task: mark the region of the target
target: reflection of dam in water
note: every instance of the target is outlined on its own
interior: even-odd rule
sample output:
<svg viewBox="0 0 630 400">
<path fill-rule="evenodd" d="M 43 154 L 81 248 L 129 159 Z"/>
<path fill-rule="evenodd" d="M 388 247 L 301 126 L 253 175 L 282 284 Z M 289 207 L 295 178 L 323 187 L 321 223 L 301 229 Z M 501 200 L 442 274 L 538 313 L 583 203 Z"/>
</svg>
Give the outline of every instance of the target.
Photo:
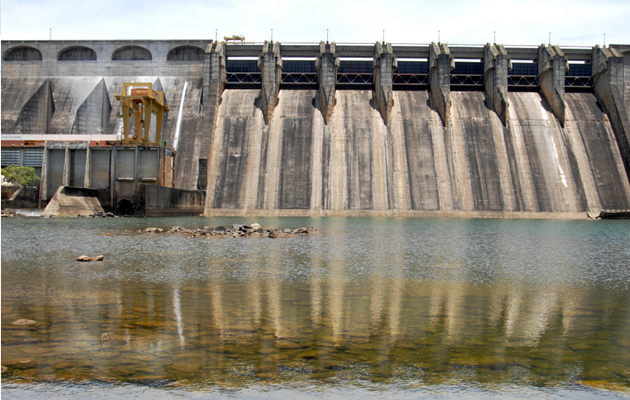
<svg viewBox="0 0 630 400">
<path fill-rule="evenodd" d="M 175 186 L 184 189 L 207 189 L 205 213 L 209 215 L 447 215 L 530 216 L 534 213 L 563 213 L 567 217 L 587 211 L 630 209 L 630 147 L 629 140 L 630 46 L 622 45 L 588 48 L 531 47 L 419 45 L 337 45 L 333 43 L 294 45 L 277 43 L 230 45 L 209 41 L 23 42 L 3 41 L 2 133 L 15 135 L 42 134 L 117 134 L 121 127 L 114 96 L 120 92 L 123 82 L 151 82 L 156 90 L 163 90 L 171 109 L 164 122 L 164 139 L 171 144 L 178 138 Z"/>
<path fill-rule="evenodd" d="M 28 316 L 39 321 L 48 319 L 51 329 L 46 333 L 50 340 L 67 342 L 73 349 L 72 353 L 41 356 L 40 374 L 51 373 L 46 357 L 54 356 L 56 361 L 89 366 L 89 379 L 126 379 L 125 375 L 149 377 L 166 373 L 175 378 L 184 373 L 196 382 L 209 378 L 229 381 L 238 378 L 238 368 L 249 369 L 248 376 L 259 374 L 281 379 L 283 370 L 299 367 L 335 375 L 344 370 L 356 376 L 353 365 L 365 363 L 367 376 L 398 376 L 397 369 L 415 367 L 417 376 L 451 374 L 454 367 L 478 368 L 480 374 L 493 375 L 494 369 L 506 373 L 509 368 L 522 368 L 530 374 L 540 373 L 539 369 L 561 374 L 583 351 L 607 355 L 600 360 L 582 359 L 582 377 L 615 380 L 609 373 L 598 375 L 597 366 L 605 365 L 618 374 L 630 355 L 618 347 L 617 341 L 628 341 L 627 318 L 623 316 L 626 299 L 602 295 L 598 290 L 584 290 L 577 296 L 567 294 L 567 288 L 538 290 L 513 287 L 489 290 L 468 284 L 404 283 L 399 279 L 376 278 L 359 286 L 336 275 L 332 267 L 327 282 L 287 285 L 281 276 L 270 272 L 264 280 L 253 279 L 238 283 L 210 283 L 205 287 L 151 285 L 139 291 L 137 287 L 124 285 L 113 291 L 95 291 L 96 297 L 58 301 L 48 317 L 35 309 Z M 103 332 L 108 332 L 116 341 L 102 346 L 107 353 L 91 355 L 95 340 Z M 10 345 L 5 359 L 9 363 L 24 353 L 10 333 L 5 346 Z M 59 370 L 56 374 L 61 379 L 68 371 Z M 555 365 L 550 365 L 551 354 L 556 358 Z"/>
<path fill-rule="evenodd" d="M 539 383 L 591 380 L 626 383 L 629 332 L 627 274 L 623 269 L 628 234 L 615 223 L 523 221 L 384 221 L 359 219 L 328 219 L 320 235 L 302 239 L 269 240 L 188 240 L 182 237 L 128 235 L 107 238 L 108 246 L 127 248 L 125 255 L 111 255 L 106 266 L 80 266 L 62 261 L 66 253 L 78 251 L 69 239 L 79 226 L 91 234 L 81 233 L 87 247 L 98 245 L 100 228 L 78 221 L 65 228 L 10 222 L 2 230 L 20 228 L 25 232 L 3 237 L 3 366 L 27 358 L 35 361 L 28 376 L 117 380 L 186 379 L 190 382 L 222 381 L 227 384 L 256 379 L 289 380 L 340 378 L 363 379 L 424 379 L 426 383 L 469 379 L 471 372 L 479 382 L 502 382 L 513 379 Z M 18 242 L 30 243 L 37 228 L 40 239 L 57 242 L 56 251 L 44 250 L 44 254 L 20 255 L 12 251 Z M 35 330 L 13 329 L 9 323 L 20 317 L 42 322 Z M 137 220 L 121 221 L 120 231 L 136 229 Z M 98 338 L 106 332 L 114 339 L 102 343 Z"/>
</svg>

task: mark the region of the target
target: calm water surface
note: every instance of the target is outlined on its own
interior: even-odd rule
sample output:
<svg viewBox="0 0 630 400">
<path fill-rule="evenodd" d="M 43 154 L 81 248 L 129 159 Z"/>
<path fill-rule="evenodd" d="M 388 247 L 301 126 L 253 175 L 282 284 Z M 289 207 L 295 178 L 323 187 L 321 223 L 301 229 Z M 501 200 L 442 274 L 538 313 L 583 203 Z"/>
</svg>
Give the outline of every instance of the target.
<svg viewBox="0 0 630 400">
<path fill-rule="evenodd" d="M 8 368 L 2 375 L 2 398 L 206 398 L 501 398 L 630 398 L 630 223 L 625 221 L 584 221 L 344 218 L 280 218 L 58 219 L 2 219 L 2 365 Z M 265 227 L 318 227 L 317 235 L 286 239 L 193 239 L 177 235 L 136 233 L 145 227 L 200 227 L 259 222 Z M 81 254 L 106 256 L 102 263 L 79 263 L 73 260 Z M 35 326 L 15 326 L 10 323 L 21 318 L 36 320 Z M 98 340 L 105 332 L 114 339 L 107 341 Z"/>
</svg>

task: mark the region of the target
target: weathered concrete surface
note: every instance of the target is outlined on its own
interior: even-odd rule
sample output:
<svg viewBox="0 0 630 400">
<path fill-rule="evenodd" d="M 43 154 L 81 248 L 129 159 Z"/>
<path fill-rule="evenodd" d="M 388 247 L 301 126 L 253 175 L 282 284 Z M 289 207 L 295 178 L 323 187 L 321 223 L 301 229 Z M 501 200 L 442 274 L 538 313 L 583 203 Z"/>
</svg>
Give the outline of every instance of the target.
<svg viewBox="0 0 630 400">
<path fill-rule="evenodd" d="M 24 208 L 37 208 L 39 196 L 39 188 L 32 186 L 24 186 L 20 185 L 16 186 L 8 186 L 2 185 L 2 203 L 1 205 L 2 209 L 11 208 L 11 209 Z"/>
<path fill-rule="evenodd" d="M 202 78 L 160 77 L 159 79 L 166 94 L 171 110 L 165 118 L 163 138 L 170 146 L 174 146 L 176 124 L 178 114 L 182 113 L 177 149 L 175 186 L 188 190 L 198 189 L 198 175 L 206 175 L 206 171 L 199 171 L 199 159 L 206 159 L 209 151 L 213 113 L 213 103 L 202 103 L 203 85 Z M 180 111 L 181 98 L 186 87 L 183 108 Z M 203 182 L 204 190 L 206 182 Z"/>
<path fill-rule="evenodd" d="M 53 106 L 52 91 L 49 78 L 2 78 L 2 105 L 1 128 L 3 133 L 36 134 L 46 133 L 53 113 Z"/>
<path fill-rule="evenodd" d="M 328 124 L 324 122 L 314 90 L 280 90 L 278 107 L 269 124 L 265 124 L 255 90 L 227 90 L 224 94 L 209 157 L 209 182 L 205 214 L 210 215 L 369 215 L 534 217 L 586 217 L 586 212 L 598 212 L 603 208 L 630 209 L 630 188 L 609 122 L 591 93 L 572 93 L 567 96 L 566 128 L 562 128 L 552 112 L 545 109 L 539 93 L 508 93 L 508 127 L 487 104 L 484 92 L 451 92 L 452 110 L 446 128 L 442 123 L 439 113 L 432 108 L 427 91 L 393 92 L 394 101 L 388 126 L 384 121 L 370 91 L 336 91 L 336 110 Z"/>
<path fill-rule="evenodd" d="M 567 125 L 565 131 L 566 139 L 569 143 L 574 155 L 576 165 L 571 166 L 580 176 L 584 192 L 582 196 L 587 200 L 589 209 L 626 209 L 630 203 L 630 191 L 628 187 L 628 178 L 625 173 L 623 161 L 613 128 L 608 117 L 598 105 L 596 97 L 590 94 L 576 93 L 565 94 L 565 100 L 568 106 L 567 117 Z"/>
<path fill-rule="evenodd" d="M 96 189 L 91 189 L 62 186 L 57 189 L 55 194 L 43 211 L 42 216 L 63 217 L 75 217 L 79 215 L 88 215 L 105 212 L 102 207 L 97 198 Z"/>
<path fill-rule="evenodd" d="M 205 201 L 205 191 L 191 191 L 152 185 L 141 184 L 139 199 L 134 210 L 134 216 L 141 217 L 189 216 L 197 216 L 203 213 Z"/>
<path fill-rule="evenodd" d="M 591 173 L 599 163 L 605 162 L 609 171 L 619 170 L 620 160 L 617 146 L 609 141 L 601 141 L 610 135 L 611 128 L 605 117 L 599 110 L 591 94 L 573 94 L 569 96 L 572 100 L 567 109 L 568 118 L 566 128 L 562 129 L 553 114 L 540 106 L 541 97 L 532 93 L 510 93 L 510 105 L 512 118 L 508 140 L 511 144 L 511 162 L 516 161 L 516 168 L 512 169 L 517 201 L 521 210 L 530 211 L 578 211 L 582 210 L 595 211 L 601 209 L 601 204 L 596 200 L 600 189 L 612 180 L 616 183 L 617 196 L 606 200 L 616 203 L 616 207 L 625 208 L 629 201 L 628 180 L 622 170 L 616 181 L 612 175 Z M 604 158 L 597 154 L 592 154 L 593 144 L 598 143 L 610 158 Z"/>
</svg>

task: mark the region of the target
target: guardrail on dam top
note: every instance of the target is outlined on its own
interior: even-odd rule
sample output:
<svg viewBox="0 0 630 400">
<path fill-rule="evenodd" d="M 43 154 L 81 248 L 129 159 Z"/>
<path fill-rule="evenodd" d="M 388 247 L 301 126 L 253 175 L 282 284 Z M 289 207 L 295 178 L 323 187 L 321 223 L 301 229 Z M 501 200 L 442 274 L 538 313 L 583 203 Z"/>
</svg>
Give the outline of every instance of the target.
<svg viewBox="0 0 630 400">
<path fill-rule="evenodd" d="M 176 182 L 183 189 L 209 188 L 208 201 L 215 202 L 206 209 L 305 209 L 306 199 L 286 191 L 291 182 L 286 173 L 297 173 L 293 163 L 265 167 L 286 169 L 282 178 L 267 189 L 261 174 L 258 189 L 253 190 L 252 165 L 222 163 L 233 156 L 246 161 L 245 151 L 256 152 L 258 163 L 269 163 L 273 147 L 282 154 L 293 149 L 287 140 L 306 140 L 304 128 L 319 132 L 319 118 L 329 140 L 343 130 L 357 146 L 343 163 L 324 165 L 321 176 L 308 178 L 310 187 L 293 190 L 309 192 L 324 190 L 332 197 L 334 183 L 341 179 L 347 184 L 345 200 L 330 198 L 319 208 L 339 210 L 392 210 L 406 207 L 394 203 L 407 202 L 410 210 L 435 209 L 431 200 L 420 200 L 428 188 L 413 180 L 421 171 L 414 168 L 414 155 L 407 156 L 407 187 L 393 186 L 394 176 L 384 176 L 385 186 L 361 181 L 353 169 L 368 166 L 375 172 L 377 155 L 393 151 L 383 162 L 395 162 L 391 139 L 386 139 L 385 150 L 368 150 L 359 144 L 367 131 L 371 141 L 377 140 L 377 125 L 392 136 L 402 123 L 407 152 L 438 121 L 443 131 L 416 150 L 423 151 L 442 142 L 449 177 L 445 179 L 437 152 L 433 157 L 433 180 L 455 182 L 453 133 L 457 124 L 470 124 L 483 109 L 493 112 L 483 118 L 499 121 L 501 127 L 489 122 L 487 129 L 504 130 L 503 147 L 492 150 L 493 154 L 507 152 L 509 160 L 504 166 L 470 142 L 466 158 L 476 153 L 480 159 L 468 159 L 469 168 L 486 168 L 488 162 L 504 174 L 512 174 L 512 189 L 500 188 L 521 203 L 508 207 L 509 197 L 490 207 L 482 192 L 490 190 L 484 177 L 470 175 L 475 206 L 463 206 L 452 188 L 450 204 L 443 192 L 438 209 L 449 209 L 560 210 L 564 207 L 544 205 L 550 200 L 537 188 L 515 189 L 525 167 L 535 176 L 544 175 L 533 165 L 519 165 L 517 152 L 526 149 L 529 155 L 553 150 L 553 146 L 544 151 L 532 142 L 520 150 L 515 147 L 519 134 L 513 129 L 528 124 L 557 124 L 560 130 L 583 129 L 591 122 L 605 127 L 580 139 L 591 144 L 614 134 L 613 160 L 630 172 L 628 105 L 630 73 L 630 45 L 613 45 L 606 47 L 522 46 L 497 45 L 473 46 L 438 44 L 390 44 L 294 43 L 226 44 L 205 40 L 161 40 L 153 41 L 2 41 L 2 134 L 119 134 L 120 127 L 113 99 L 124 82 L 152 82 L 156 90 L 163 90 L 172 111 L 164 119 L 164 139 L 171 144 L 180 136 L 178 148 L 179 167 Z M 593 162 L 594 153 L 563 145 L 569 161 L 561 170 L 571 171 L 580 200 L 566 210 L 594 209 L 596 203 L 605 206 L 603 186 L 620 185 L 617 178 L 601 183 L 577 167 Z M 262 149 L 247 148 L 257 135 L 249 123 L 279 134 L 281 138 Z M 312 141 L 304 144 L 311 154 L 293 162 L 306 163 L 315 174 L 314 162 L 332 154 L 317 155 L 324 148 Z M 248 205 L 231 197 L 247 184 L 259 201 Z M 382 121 L 367 130 L 361 127 L 356 112 L 372 119 L 371 109 Z M 541 204 L 525 206 L 529 189 Z M 306 123 L 293 138 L 288 124 Z M 251 102 L 251 113 L 235 119 L 247 102 Z M 307 110 L 317 112 L 310 122 L 301 120 Z M 459 132 L 472 141 L 485 134 Z M 312 197 L 308 207 L 316 209 L 321 202 Z M 381 190 L 387 191 L 386 200 L 375 201 Z M 330 175 L 336 167 L 345 171 L 335 178 Z M 397 195 L 396 190 L 409 192 L 405 201 Z M 620 197 L 620 205 L 606 208 L 629 208 Z M 237 142 L 212 142 L 219 137 Z M 372 198 L 372 204 L 362 203 L 362 198 Z M 236 177 L 247 170 L 250 178 Z M 289 116 L 299 111 L 301 116 L 296 120 Z M 411 108 L 425 119 L 410 114 Z M 273 111 L 280 106 L 282 115 Z"/>
</svg>

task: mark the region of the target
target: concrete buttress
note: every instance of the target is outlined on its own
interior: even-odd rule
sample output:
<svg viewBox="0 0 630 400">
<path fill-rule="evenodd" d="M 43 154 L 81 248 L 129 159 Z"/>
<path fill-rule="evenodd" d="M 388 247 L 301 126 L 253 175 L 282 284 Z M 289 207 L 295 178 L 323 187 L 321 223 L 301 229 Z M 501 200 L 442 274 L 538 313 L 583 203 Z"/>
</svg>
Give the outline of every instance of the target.
<svg viewBox="0 0 630 400">
<path fill-rule="evenodd" d="M 508 85 L 507 83 L 508 71 L 512 69 L 511 60 L 504 48 L 503 45 L 495 45 L 487 44 L 484 48 L 484 78 L 485 92 L 490 104 L 501 120 L 504 126 L 508 126 Z"/>
<path fill-rule="evenodd" d="M 624 99 L 624 57 L 612 47 L 606 48 L 602 48 L 595 46 L 592 53 L 592 74 L 594 93 L 600 104 L 602 104 L 611 122 L 616 139 L 627 175 L 630 179 L 630 117 L 625 104 L 629 99 Z"/>
<path fill-rule="evenodd" d="M 282 60 L 280 52 L 280 43 L 276 43 L 265 41 L 263 47 L 263 51 L 258 60 L 258 67 L 262 73 L 262 89 L 261 93 L 262 101 L 262 109 L 265 123 L 268 124 L 278 100 L 278 96 L 279 92 L 282 75 Z"/>
<path fill-rule="evenodd" d="M 436 43 L 432 43 L 429 47 L 429 74 L 430 90 L 432 94 L 434 105 L 440 116 L 444 125 L 447 126 L 450 112 L 450 71 L 455 68 L 454 58 L 451 54 L 447 44 Z"/>
<path fill-rule="evenodd" d="M 336 80 L 337 71 L 340 64 L 339 59 L 335 53 L 335 43 L 328 43 L 320 42 L 320 55 L 316 61 L 316 66 L 318 70 L 319 90 L 319 101 L 325 124 L 328 124 L 334 110 L 335 102 Z"/>
<path fill-rule="evenodd" d="M 375 46 L 375 54 L 373 64 L 374 72 L 373 72 L 377 104 L 386 125 L 388 122 L 389 118 L 394 101 L 393 96 L 393 72 L 397 67 L 397 58 L 393 53 L 391 43 L 383 44 L 377 42 Z"/>
<path fill-rule="evenodd" d="M 553 113 L 559 121 L 561 126 L 565 127 L 565 114 L 566 106 L 564 98 L 565 92 L 565 74 L 568 69 L 568 62 L 562 51 L 558 46 L 552 45 L 549 46 L 541 45 L 538 50 L 538 67 L 539 89 L 543 96 L 549 104 Z"/>
</svg>

